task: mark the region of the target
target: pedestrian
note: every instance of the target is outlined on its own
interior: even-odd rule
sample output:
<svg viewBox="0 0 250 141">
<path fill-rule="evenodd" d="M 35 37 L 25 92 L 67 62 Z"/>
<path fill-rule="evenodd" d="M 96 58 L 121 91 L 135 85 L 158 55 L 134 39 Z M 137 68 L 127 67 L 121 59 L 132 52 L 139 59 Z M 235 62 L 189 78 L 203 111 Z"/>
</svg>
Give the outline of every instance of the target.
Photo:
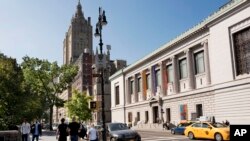
<svg viewBox="0 0 250 141">
<path fill-rule="evenodd" d="M 226 126 L 229 126 L 230 124 L 228 120 L 226 120 L 225 123 Z"/>
<path fill-rule="evenodd" d="M 83 139 L 84 139 L 85 135 L 86 137 L 87 130 L 84 126 L 84 124 L 82 122 L 80 126 L 80 130 L 79 137 Z"/>
<path fill-rule="evenodd" d="M 67 141 L 68 131 L 67 132 L 68 126 L 68 125 L 64 123 L 65 121 L 65 120 L 63 117 L 61 120 L 61 125 L 60 123 L 57 129 L 56 138 L 57 139 L 59 140 L 57 141 Z M 59 139 L 58 137 L 59 135 Z"/>
<path fill-rule="evenodd" d="M 32 141 L 34 141 L 36 137 L 36 140 L 37 141 L 39 140 L 39 136 L 43 135 L 42 134 L 41 124 L 40 124 L 38 120 L 37 119 L 31 127 L 32 139 Z"/>
<path fill-rule="evenodd" d="M 21 129 L 20 129 L 22 136 L 22 141 L 28 141 L 28 136 L 30 132 L 30 124 L 26 121 L 26 117 L 25 119 L 24 117 L 23 122 L 21 126 Z"/>
<path fill-rule="evenodd" d="M 88 137 L 87 138 L 91 141 L 98 141 L 98 133 L 96 129 L 94 128 L 94 124 L 91 124 L 91 126 L 88 132 Z"/>
<path fill-rule="evenodd" d="M 72 119 L 72 122 L 69 124 L 68 129 L 69 127 L 69 132 L 71 141 L 78 141 L 78 135 L 80 127 L 80 125 L 77 121 L 76 123 L 76 120 L 74 116 Z"/>
</svg>

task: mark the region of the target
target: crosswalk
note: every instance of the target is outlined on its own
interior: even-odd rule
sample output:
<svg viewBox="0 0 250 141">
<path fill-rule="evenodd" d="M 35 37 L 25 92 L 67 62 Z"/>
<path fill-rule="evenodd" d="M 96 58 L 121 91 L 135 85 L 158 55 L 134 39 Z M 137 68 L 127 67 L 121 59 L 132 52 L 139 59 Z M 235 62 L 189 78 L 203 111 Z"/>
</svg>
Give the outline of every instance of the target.
<svg viewBox="0 0 250 141">
<path fill-rule="evenodd" d="M 158 137 L 154 136 L 152 137 L 148 137 L 140 139 L 143 141 L 173 141 L 184 140 L 188 138 L 184 136 L 169 137 Z"/>
</svg>

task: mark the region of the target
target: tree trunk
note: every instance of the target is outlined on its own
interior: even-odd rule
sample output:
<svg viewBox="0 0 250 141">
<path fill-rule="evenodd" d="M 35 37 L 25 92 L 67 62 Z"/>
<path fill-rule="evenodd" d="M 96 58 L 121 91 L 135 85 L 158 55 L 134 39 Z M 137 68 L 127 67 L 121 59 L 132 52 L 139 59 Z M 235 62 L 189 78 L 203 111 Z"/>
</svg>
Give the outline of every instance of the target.
<svg viewBox="0 0 250 141">
<path fill-rule="evenodd" d="M 53 130 L 52 126 L 53 114 L 53 106 L 50 106 L 50 117 L 49 122 L 50 120 L 49 124 L 50 130 L 51 132 Z"/>
</svg>

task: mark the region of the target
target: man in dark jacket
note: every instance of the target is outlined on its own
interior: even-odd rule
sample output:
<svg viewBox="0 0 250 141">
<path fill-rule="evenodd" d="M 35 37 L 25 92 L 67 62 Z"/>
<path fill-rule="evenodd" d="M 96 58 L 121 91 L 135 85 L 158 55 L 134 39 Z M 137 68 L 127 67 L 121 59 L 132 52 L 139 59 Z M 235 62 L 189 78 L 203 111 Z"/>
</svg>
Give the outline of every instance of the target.
<svg viewBox="0 0 250 141">
<path fill-rule="evenodd" d="M 80 126 L 81 125 L 77 122 L 76 121 L 75 117 L 73 117 L 72 120 L 72 122 L 68 125 L 70 136 L 71 141 L 78 141 L 78 137 Z"/>
<path fill-rule="evenodd" d="M 57 134 L 56 139 L 57 137 L 58 141 L 67 141 L 68 131 L 67 132 L 68 125 L 64 123 L 65 121 L 65 120 L 63 117 L 61 120 L 61 124 L 59 125 L 57 130 Z M 58 140 L 58 136 L 59 134 L 59 138 Z"/>
<path fill-rule="evenodd" d="M 34 141 L 35 137 L 36 139 L 36 141 L 40 140 L 39 139 L 39 136 L 43 135 L 42 134 L 41 124 L 37 121 L 39 120 L 34 121 L 36 122 L 31 126 L 31 132 L 33 136 L 32 137 L 32 141 Z"/>
</svg>

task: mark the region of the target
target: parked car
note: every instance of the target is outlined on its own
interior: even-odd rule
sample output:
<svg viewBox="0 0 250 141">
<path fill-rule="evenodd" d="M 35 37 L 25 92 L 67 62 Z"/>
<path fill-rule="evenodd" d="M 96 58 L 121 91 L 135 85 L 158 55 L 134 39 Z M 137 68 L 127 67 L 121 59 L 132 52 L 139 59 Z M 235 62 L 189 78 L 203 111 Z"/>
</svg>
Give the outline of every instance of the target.
<svg viewBox="0 0 250 141">
<path fill-rule="evenodd" d="M 171 133 L 174 134 L 183 134 L 184 136 L 184 131 L 186 127 L 194 123 L 194 121 L 184 121 L 180 122 L 176 127 L 171 128 Z"/>
<path fill-rule="evenodd" d="M 111 123 L 107 124 L 107 136 L 110 141 L 141 141 L 141 137 L 137 131 L 129 129 L 126 124 L 122 123 Z"/>
<path fill-rule="evenodd" d="M 206 122 L 200 122 L 194 123 L 191 125 L 186 127 L 185 131 L 184 132 L 185 136 L 189 137 L 189 139 L 200 138 L 206 139 L 210 139 L 218 141 L 226 140 L 230 140 L 230 134 L 229 127 L 221 123 L 216 122 L 214 123 L 204 121 Z"/>
</svg>

